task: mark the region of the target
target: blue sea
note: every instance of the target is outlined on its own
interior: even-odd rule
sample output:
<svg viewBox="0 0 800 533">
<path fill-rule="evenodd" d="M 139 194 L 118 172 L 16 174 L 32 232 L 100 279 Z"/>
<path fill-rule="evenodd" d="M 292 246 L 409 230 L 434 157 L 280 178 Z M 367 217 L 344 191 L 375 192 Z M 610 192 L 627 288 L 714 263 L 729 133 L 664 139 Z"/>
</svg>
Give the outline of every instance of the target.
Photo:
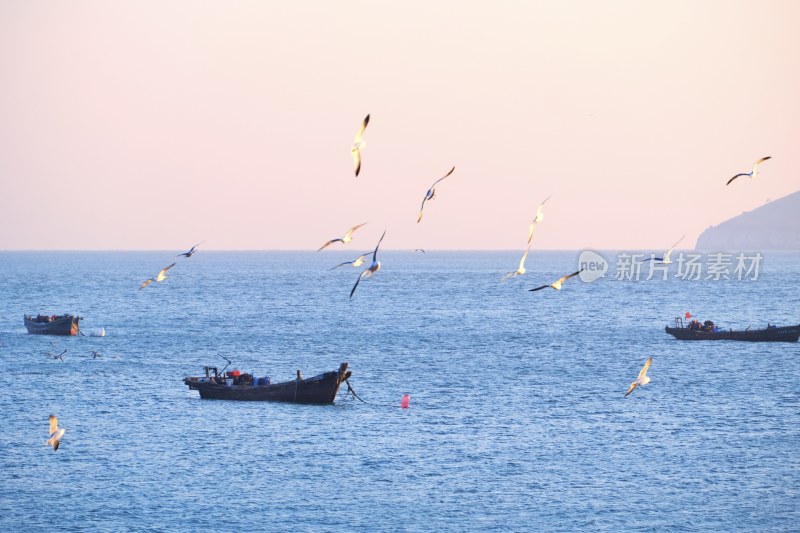
<svg viewBox="0 0 800 533">
<path fill-rule="evenodd" d="M 526 274 L 500 283 L 503 274 L 517 267 L 521 252 L 381 252 L 382 269 L 347 297 L 362 267 L 327 270 L 361 251 L 289 252 L 200 252 L 189 259 L 171 257 L 178 252 L 0 252 L 0 466 L 0 531 L 423 531 L 798 531 L 800 524 L 800 343 L 677 342 L 663 328 L 686 311 L 727 329 L 800 323 L 800 254 L 764 253 L 757 279 L 686 279 L 616 280 L 613 265 L 605 277 L 590 283 L 573 278 L 561 290 L 526 291 L 577 270 L 578 252 L 530 252 Z M 182 383 L 183 376 L 200 374 L 204 365 L 225 366 L 224 356 L 238 369 L 281 381 L 293 379 L 298 369 L 307 377 L 350 363 L 353 387 L 366 404 L 344 394 L 332 407 L 202 400 Z M 85 335 L 69 338 L 27 335 L 23 313 L 79 313 Z M 56 414 L 66 431 L 58 452 L 46 446 L 49 414 Z M 623 394 L 651 355 L 650 382 L 625 398 Z M 139 284 L 174 260 L 168 279 L 139 291 Z M 409 409 L 399 408 L 403 393 L 412 396 Z M 46 354 L 66 351 L 63 362 Z M 90 336 L 101 327 L 107 336 Z"/>
</svg>

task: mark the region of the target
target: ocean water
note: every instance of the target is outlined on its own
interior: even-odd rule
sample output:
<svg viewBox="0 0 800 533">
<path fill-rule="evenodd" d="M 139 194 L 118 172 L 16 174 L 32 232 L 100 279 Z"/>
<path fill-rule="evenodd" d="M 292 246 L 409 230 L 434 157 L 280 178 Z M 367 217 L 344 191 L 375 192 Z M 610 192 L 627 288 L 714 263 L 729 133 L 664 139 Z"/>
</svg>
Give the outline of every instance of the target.
<svg viewBox="0 0 800 533">
<path fill-rule="evenodd" d="M 732 328 L 799 323 L 800 254 L 765 254 L 757 280 L 613 280 L 614 271 L 592 284 L 570 279 L 561 290 L 526 291 L 576 269 L 578 252 L 531 252 L 525 275 L 500 284 L 503 273 L 517 267 L 520 252 L 382 252 L 383 269 L 347 297 L 360 269 L 326 269 L 357 254 L 340 252 L 203 252 L 178 262 L 166 281 L 138 291 L 138 284 L 172 261 L 166 252 L 0 252 L 0 363 L 4 384 L 0 400 L 0 530 L 201 531 L 797 531 L 800 526 L 800 344 L 791 343 L 680 342 L 663 333 L 664 326 L 686 311 Z M 225 366 L 221 353 L 238 369 L 285 381 L 301 369 L 306 377 L 350 363 L 354 388 L 367 403 L 344 397 L 331 407 L 201 400 L 181 382 L 184 376 L 201 374 L 203 365 Z M 104 326 L 107 335 L 68 338 L 27 335 L 22 320 L 23 313 L 79 313 L 85 333 Z M 57 414 L 66 433 L 57 452 L 45 446 L 49 413 Z M 648 356 L 652 356 L 651 383 L 623 396 Z M 411 394 L 410 409 L 398 408 L 404 393 Z M 46 356 L 67 349 L 63 362 Z"/>
</svg>

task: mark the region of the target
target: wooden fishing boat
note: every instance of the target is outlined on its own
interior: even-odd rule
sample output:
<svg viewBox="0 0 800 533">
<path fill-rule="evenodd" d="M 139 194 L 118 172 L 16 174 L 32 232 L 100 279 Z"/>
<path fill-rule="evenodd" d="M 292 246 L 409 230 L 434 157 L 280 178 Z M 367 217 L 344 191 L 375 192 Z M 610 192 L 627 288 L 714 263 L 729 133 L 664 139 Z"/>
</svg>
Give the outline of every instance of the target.
<svg viewBox="0 0 800 533">
<path fill-rule="evenodd" d="M 34 316 L 24 315 L 24 324 L 29 334 L 76 336 L 79 332 L 79 322 L 82 317 L 66 314 L 61 316 L 55 315 L 40 315 Z"/>
<path fill-rule="evenodd" d="M 336 371 L 332 371 L 303 379 L 299 370 L 295 380 L 273 384 L 269 377 L 260 378 L 235 370 L 231 372 L 218 371 L 216 367 L 205 367 L 205 376 L 184 378 L 184 383 L 192 390 L 197 390 L 202 399 L 213 399 L 247 401 L 265 401 L 313 404 L 333 404 L 340 386 L 351 376 L 347 362 L 343 362 Z"/>
<path fill-rule="evenodd" d="M 684 327 L 683 318 L 677 317 L 673 327 L 665 326 L 665 331 L 680 340 L 730 340 L 756 342 L 797 342 L 800 337 L 800 325 L 779 327 L 771 324 L 762 329 L 752 329 L 748 328 L 744 330 L 721 329 L 712 322 L 708 321 L 701 325 L 697 321 L 693 321 Z"/>
</svg>

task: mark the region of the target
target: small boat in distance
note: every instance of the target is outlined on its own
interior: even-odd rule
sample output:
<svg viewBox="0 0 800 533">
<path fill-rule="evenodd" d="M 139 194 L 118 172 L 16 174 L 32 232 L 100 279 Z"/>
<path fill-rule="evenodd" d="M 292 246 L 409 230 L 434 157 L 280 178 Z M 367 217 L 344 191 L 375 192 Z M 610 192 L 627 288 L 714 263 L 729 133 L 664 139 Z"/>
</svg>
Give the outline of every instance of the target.
<svg viewBox="0 0 800 533">
<path fill-rule="evenodd" d="M 779 327 L 769 324 L 763 329 L 753 329 L 749 327 L 744 330 L 725 330 L 720 328 L 708 319 L 701 325 L 699 321 L 693 320 L 684 326 L 683 318 L 677 316 L 673 327 L 665 326 L 665 331 L 680 340 L 729 340 L 759 342 L 797 342 L 800 337 L 800 325 Z"/>
<path fill-rule="evenodd" d="M 336 371 L 327 372 L 309 378 L 303 379 L 299 370 L 295 380 L 273 384 L 269 377 L 258 378 L 250 374 L 241 373 L 237 370 L 225 372 L 226 366 L 221 372 L 215 367 L 204 367 L 205 376 L 184 378 L 184 383 L 192 390 L 197 390 L 202 399 L 213 399 L 247 401 L 267 401 L 312 404 L 333 404 L 341 384 L 351 376 L 347 362 L 343 362 Z"/>
<path fill-rule="evenodd" d="M 79 334 L 79 321 L 83 318 L 67 314 L 62 315 L 40 315 L 34 316 L 24 315 L 24 324 L 29 334 L 73 336 Z"/>
</svg>

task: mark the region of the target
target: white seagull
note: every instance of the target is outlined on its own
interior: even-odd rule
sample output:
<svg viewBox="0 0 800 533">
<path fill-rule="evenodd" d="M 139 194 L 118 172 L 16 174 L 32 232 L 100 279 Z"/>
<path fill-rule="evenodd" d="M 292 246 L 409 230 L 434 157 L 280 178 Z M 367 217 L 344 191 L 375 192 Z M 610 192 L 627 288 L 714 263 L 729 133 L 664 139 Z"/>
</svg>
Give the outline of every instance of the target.
<svg viewBox="0 0 800 533">
<path fill-rule="evenodd" d="M 671 264 L 672 262 L 670 255 L 674 249 L 687 235 L 684 235 L 674 244 L 670 247 L 668 251 L 664 254 L 663 258 L 652 257 L 642 260 L 645 262 L 651 260 L 659 261 L 664 264 Z"/>
<path fill-rule="evenodd" d="M 317 251 L 321 251 L 322 250 L 331 244 L 337 242 L 342 242 L 344 245 L 352 240 L 352 234 L 359 228 L 367 223 L 363 223 L 358 225 L 357 225 L 348 229 L 344 236 L 340 238 L 331 239 L 320 247 Z"/>
<path fill-rule="evenodd" d="M 423 215 L 423 211 L 426 200 L 427 201 L 435 199 L 435 186 L 440 182 L 452 174 L 455 169 L 454 165 L 447 174 L 435 181 L 426 193 L 421 205 L 420 211 L 419 211 L 417 223 L 421 221 Z"/>
<path fill-rule="evenodd" d="M 646 374 L 649 369 L 652 362 L 652 355 L 647 360 L 642 368 L 639 373 L 636 379 L 631 383 L 630 387 L 624 396 L 626 397 L 638 386 L 643 386 L 649 383 L 652 380 Z"/>
<path fill-rule="evenodd" d="M 363 150 L 367 143 L 363 139 L 363 135 L 368 124 L 369 123 L 370 115 L 368 114 L 363 121 L 361 127 L 356 136 L 352 147 L 351 148 L 351 153 L 354 164 L 355 176 L 357 177 L 359 174 L 361 166 L 361 150 Z"/>
<path fill-rule="evenodd" d="M 194 254 L 197 247 L 205 242 L 206 241 L 203 241 L 195 245 L 187 252 L 176 255 L 175 257 L 183 256 L 189 258 Z"/>
<path fill-rule="evenodd" d="M 536 214 L 534 218 L 530 224 L 529 231 L 529 235 L 528 244 L 530 245 L 532 238 L 534 227 L 534 225 L 539 223 L 543 221 L 544 217 L 543 210 L 543 206 L 553 195 L 549 196 L 538 206 Z"/>
<path fill-rule="evenodd" d="M 372 262 L 370 266 L 360 274 L 355 284 L 351 290 L 350 297 L 351 298 L 361 280 L 366 277 L 370 277 L 381 268 L 381 264 L 377 259 L 377 252 L 381 242 L 385 235 L 386 231 L 384 231 L 380 239 L 373 252 L 372 257 Z"/>
<path fill-rule="evenodd" d="M 140 290 L 146 287 L 153 282 L 160 282 L 168 278 L 167 277 L 166 272 L 170 269 L 176 265 L 176 263 L 172 263 L 166 267 L 159 271 L 159 272 L 155 278 L 151 278 L 145 281 L 141 284 L 139 288 Z"/>
<path fill-rule="evenodd" d="M 573 273 L 563 276 L 553 283 L 548 285 L 544 285 L 533 289 L 529 289 L 529 291 L 537 291 L 549 287 L 560 291 L 561 289 L 562 283 L 571 278 L 580 274 L 584 270 L 582 269 Z"/>
<path fill-rule="evenodd" d="M 365 257 L 370 254 L 368 253 L 359 256 L 355 260 L 351 261 L 343 262 L 333 267 L 328 270 L 333 270 L 342 266 L 347 265 L 351 265 L 351 267 L 356 267 L 360 266 L 365 263 Z"/>
<path fill-rule="evenodd" d="M 727 186 L 737 178 L 741 176 L 747 176 L 751 178 L 755 178 L 758 174 L 758 165 L 763 162 L 771 158 L 771 156 L 766 156 L 756 161 L 753 165 L 751 172 L 747 173 L 740 173 L 732 177 L 726 184 Z"/>
<path fill-rule="evenodd" d="M 46 442 L 47 445 L 52 445 L 54 451 L 57 451 L 59 447 L 61 438 L 65 432 L 65 428 L 58 428 L 58 418 L 54 415 L 50 415 L 49 418 L 50 437 Z"/>
<path fill-rule="evenodd" d="M 516 277 L 516 276 L 525 274 L 526 270 L 524 267 L 524 264 L 530 249 L 530 245 L 526 250 L 521 259 L 517 270 L 508 273 L 499 281 L 504 281 L 509 278 Z"/>
</svg>

